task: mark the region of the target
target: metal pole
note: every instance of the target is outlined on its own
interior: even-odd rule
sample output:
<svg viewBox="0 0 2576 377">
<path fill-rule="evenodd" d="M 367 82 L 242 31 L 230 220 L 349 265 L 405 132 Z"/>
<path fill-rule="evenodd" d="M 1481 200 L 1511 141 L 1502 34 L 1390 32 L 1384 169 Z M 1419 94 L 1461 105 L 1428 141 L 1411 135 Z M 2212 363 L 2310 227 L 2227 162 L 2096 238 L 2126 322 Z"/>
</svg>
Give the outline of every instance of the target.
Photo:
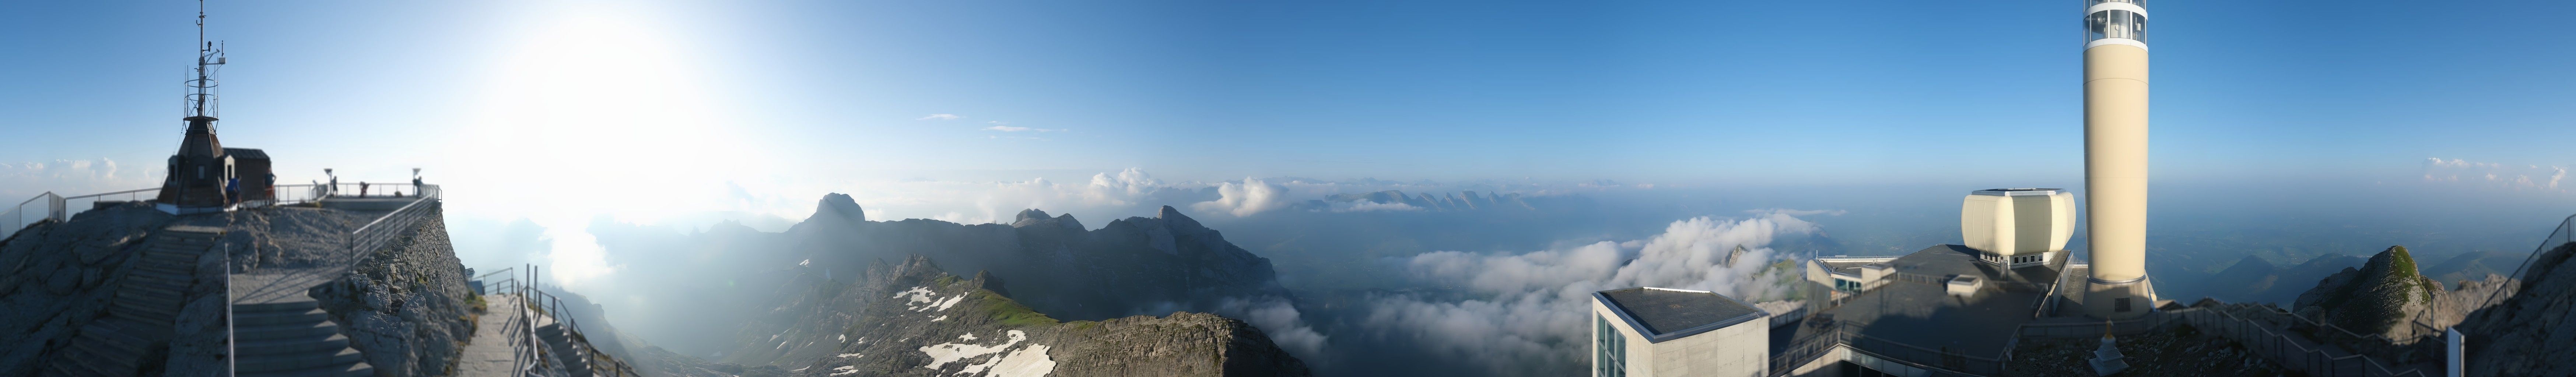
<svg viewBox="0 0 2576 377">
<path fill-rule="evenodd" d="M 228 276 L 233 272 L 229 250 L 229 243 L 225 243 L 223 248 L 226 273 L 224 277 L 224 284 L 226 296 L 225 317 L 227 351 L 225 355 L 226 365 L 225 377 L 237 376 L 237 348 L 235 340 L 236 327 L 234 321 L 232 287 Z"/>
</svg>

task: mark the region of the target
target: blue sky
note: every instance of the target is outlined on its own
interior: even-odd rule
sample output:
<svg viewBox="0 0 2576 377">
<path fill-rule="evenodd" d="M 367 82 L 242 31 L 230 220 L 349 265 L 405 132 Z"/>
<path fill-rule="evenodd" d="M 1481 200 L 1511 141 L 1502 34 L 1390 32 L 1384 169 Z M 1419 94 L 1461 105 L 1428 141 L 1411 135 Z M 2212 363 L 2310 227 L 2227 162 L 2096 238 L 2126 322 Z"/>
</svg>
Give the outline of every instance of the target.
<svg viewBox="0 0 2576 377">
<path fill-rule="evenodd" d="M 797 218 L 822 191 L 852 192 L 893 216 L 985 220 L 1021 205 L 1076 205 L 1086 181 L 1136 167 L 1162 185 L 1208 185 L 1254 177 L 1466 181 L 1591 182 L 1717 187 L 1920 185 L 1958 192 L 1987 186 L 2080 185 L 2079 2 L 1475 2 L 947 1 L 551 1 L 213 2 L 209 38 L 227 41 L 232 64 L 224 68 L 224 141 L 270 150 L 288 182 L 315 179 L 329 166 L 354 179 L 400 180 L 412 166 L 451 186 L 462 211 L 575 225 L 600 212 L 651 218 L 691 211 L 752 211 Z M 2155 175 L 2163 185 L 2244 185 L 2328 193 L 2467 175 L 2461 189 L 2498 190 L 2570 202 L 2549 174 L 2575 164 L 2576 40 L 2558 37 L 2570 2 L 2159 2 L 2153 3 Z M 16 2 L 0 5 L 0 133 L 0 197 L 151 187 L 181 131 L 178 84 L 191 54 L 193 2 Z M 1055 202 L 1011 196 L 1010 190 L 1054 191 Z M 564 200 L 602 191 L 627 193 L 598 200 Z"/>
</svg>

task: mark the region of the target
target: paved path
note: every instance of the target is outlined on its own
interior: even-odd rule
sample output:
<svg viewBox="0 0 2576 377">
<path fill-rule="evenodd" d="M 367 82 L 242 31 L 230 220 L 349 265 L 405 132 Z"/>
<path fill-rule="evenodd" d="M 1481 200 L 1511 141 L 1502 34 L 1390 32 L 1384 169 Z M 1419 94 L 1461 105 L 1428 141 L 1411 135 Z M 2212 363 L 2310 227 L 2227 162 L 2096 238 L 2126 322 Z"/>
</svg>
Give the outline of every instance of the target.
<svg viewBox="0 0 2576 377">
<path fill-rule="evenodd" d="M 483 295 L 488 310 L 477 320 L 475 333 L 466 347 L 457 367 L 457 376 L 468 377 L 491 376 L 509 376 L 513 361 L 509 333 L 513 332 L 522 301 L 515 295 L 495 295 Z"/>
</svg>

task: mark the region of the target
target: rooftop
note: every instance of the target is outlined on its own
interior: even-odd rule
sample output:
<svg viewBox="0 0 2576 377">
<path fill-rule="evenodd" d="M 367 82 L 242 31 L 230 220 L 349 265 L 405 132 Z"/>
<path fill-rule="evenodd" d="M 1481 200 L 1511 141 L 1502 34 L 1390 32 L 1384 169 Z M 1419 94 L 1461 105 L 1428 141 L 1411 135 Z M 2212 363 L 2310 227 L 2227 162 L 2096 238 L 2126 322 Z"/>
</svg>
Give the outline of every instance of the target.
<svg viewBox="0 0 2576 377">
<path fill-rule="evenodd" d="M 2006 188 L 2002 189 L 1989 189 L 1972 191 L 1971 195 L 2012 196 L 2039 195 L 2050 195 L 2063 192 L 2063 189 L 2051 188 Z"/>
<path fill-rule="evenodd" d="M 1596 292 L 1595 297 L 1618 314 L 1652 342 L 1659 342 L 1688 336 L 1768 316 L 1768 313 L 1740 300 L 1706 291 L 1640 287 Z"/>
<path fill-rule="evenodd" d="M 2047 295 L 2068 259 L 2061 255 L 2046 265 L 2008 269 L 1978 260 L 1975 250 L 1960 245 L 1936 245 L 1885 263 L 1894 269 L 1888 285 L 1862 293 L 1841 305 L 1822 311 L 1848 331 L 1856 331 L 1859 335 L 1930 349 L 1950 349 L 1969 355 L 1995 357 L 2011 345 L 2019 325 L 2033 321 L 2041 298 Z M 1987 285 L 1968 296 L 1949 296 L 1945 282 L 1963 276 L 1984 279 Z M 1798 338 L 1805 338 L 1816 332 L 1833 331 L 1834 327 L 1798 326 Z"/>
</svg>

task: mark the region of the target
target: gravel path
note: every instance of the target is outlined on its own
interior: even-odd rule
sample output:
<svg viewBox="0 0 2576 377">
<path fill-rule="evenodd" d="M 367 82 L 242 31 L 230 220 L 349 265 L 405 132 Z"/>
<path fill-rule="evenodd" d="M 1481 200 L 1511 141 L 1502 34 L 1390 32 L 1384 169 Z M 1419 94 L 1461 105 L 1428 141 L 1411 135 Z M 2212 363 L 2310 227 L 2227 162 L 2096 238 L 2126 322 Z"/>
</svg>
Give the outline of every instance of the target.
<svg viewBox="0 0 2576 377">
<path fill-rule="evenodd" d="M 522 301 L 515 295 L 495 295 L 483 295 L 488 309 L 477 321 L 476 331 L 466 347 L 457 365 L 456 376 L 468 377 L 483 376 L 510 376 L 513 358 L 508 330 L 513 328 L 511 322 L 517 319 Z"/>
</svg>

